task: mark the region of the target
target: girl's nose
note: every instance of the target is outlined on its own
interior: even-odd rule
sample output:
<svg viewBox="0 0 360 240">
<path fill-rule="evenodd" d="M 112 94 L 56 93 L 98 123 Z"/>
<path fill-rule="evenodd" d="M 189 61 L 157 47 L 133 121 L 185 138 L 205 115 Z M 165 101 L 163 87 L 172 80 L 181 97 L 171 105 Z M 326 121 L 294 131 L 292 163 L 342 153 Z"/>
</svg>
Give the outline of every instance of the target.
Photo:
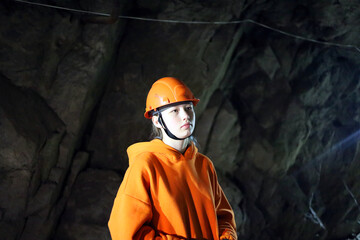
<svg viewBox="0 0 360 240">
<path fill-rule="evenodd" d="M 189 114 L 185 109 L 181 109 L 182 118 L 183 120 L 190 119 L 190 115 Z"/>
</svg>

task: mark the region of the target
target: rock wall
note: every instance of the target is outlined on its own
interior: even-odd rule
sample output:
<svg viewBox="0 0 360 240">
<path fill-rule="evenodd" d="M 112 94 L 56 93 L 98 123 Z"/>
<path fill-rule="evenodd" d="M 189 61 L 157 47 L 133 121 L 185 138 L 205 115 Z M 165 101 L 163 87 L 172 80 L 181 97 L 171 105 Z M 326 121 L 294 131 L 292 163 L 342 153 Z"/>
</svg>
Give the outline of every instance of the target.
<svg viewBox="0 0 360 240">
<path fill-rule="evenodd" d="M 100 100 L 109 78 L 114 61 L 114 53 L 117 49 L 123 23 L 109 25 L 88 23 L 80 16 L 66 12 L 7 1 L 0 4 L 1 30 L 1 76 L 0 80 L 1 116 L 1 182 L 0 207 L 1 211 L 0 235 L 2 239 L 49 239 L 55 232 L 76 178 L 80 171 L 86 167 L 90 154 L 82 149 L 84 132 L 90 121 L 92 112 Z M 70 5 L 72 7 L 83 7 L 90 11 L 92 7 L 105 11 L 111 8 L 102 2 L 91 2 L 81 1 Z"/>
<path fill-rule="evenodd" d="M 239 239 L 357 239 L 360 235 L 359 177 L 360 161 L 359 150 L 360 90 L 359 73 L 360 51 L 351 45 L 359 45 L 359 4 L 355 1 L 323 1 L 298 3 L 289 1 L 238 1 L 230 0 L 213 2 L 199 1 L 83 1 L 43 2 L 69 8 L 151 18 L 193 21 L 232 21 L 242 19 L 254 20 L 235 24 L 194 24 L 175 22 L 146 21 L 96 16 L 7 1 L 0 3 L 0 31 L 0 234 L 5 239 L 111 239 L 106 226 L 115 195 L 127 166 L 126 148 L 134 142 L 148 140 L 150 131 L 150 123 L 142 117 L 147 92 L 154 81 L 162 76 L 175 76 L 183 80 L 201 100 L 196 109 L 197 119 L 196 136 L 201 146 L 201 151 L 209 156 L 216 166 L 220 181 L 235 211 Z M 345 46 L 338 46 L 324 42 L 340 43 Z M 307 36 L 311 41 L 293 35 Z"/>
</svg>

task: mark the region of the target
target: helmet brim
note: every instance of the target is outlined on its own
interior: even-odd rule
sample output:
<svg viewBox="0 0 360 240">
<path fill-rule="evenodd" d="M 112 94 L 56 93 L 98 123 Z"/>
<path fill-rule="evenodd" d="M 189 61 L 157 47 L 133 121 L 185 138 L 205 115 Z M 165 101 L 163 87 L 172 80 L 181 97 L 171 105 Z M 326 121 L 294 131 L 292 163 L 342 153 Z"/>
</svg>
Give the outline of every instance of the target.
<svg viewBox="0 0 360 240">
<path fill-rule="evenodd" d="M 196 107 L 197 103 L 201 100 L 199 99 L 189 99 L 189 100 L 174 102 L 176 103 L 170 103 L 162 106 L 158 109 L 153 109 L 145 112 L 144 115 L 145 118 L 150 119 L 151 119 L 154 113 L 155 112 L 159 111 L 159 109 L 164 109 L 171 106 L 182 104 L 188 102 L 192 102 L 194 107 L 195 105 Z"/>
</svg>

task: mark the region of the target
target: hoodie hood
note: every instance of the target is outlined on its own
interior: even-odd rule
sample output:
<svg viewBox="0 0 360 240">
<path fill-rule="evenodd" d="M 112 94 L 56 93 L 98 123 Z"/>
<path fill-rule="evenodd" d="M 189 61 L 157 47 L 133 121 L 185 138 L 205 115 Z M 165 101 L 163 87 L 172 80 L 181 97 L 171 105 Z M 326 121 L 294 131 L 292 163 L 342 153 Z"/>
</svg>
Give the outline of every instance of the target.
<svg viewBox="0 0 360 240">
<path fill-rule="evenodd" d="M 180 153 L 179 151 L 168 145 L 163 142 L 162 140 L 158 139 L 154 139 L 154 140 L 147 142 L 142 142 L 136 143 L 128 147 L 127 152 L 129 159 L 129 165 L 131 165 L 133 160 L 139 155 L 143 153 L 157 153 L 167 155 L 170 161 L 175 162 L 183 160 L 189 160 L 194 159 L 198 150 L 192 141 L 184 153 L 184 154 Z"/>
</svg>

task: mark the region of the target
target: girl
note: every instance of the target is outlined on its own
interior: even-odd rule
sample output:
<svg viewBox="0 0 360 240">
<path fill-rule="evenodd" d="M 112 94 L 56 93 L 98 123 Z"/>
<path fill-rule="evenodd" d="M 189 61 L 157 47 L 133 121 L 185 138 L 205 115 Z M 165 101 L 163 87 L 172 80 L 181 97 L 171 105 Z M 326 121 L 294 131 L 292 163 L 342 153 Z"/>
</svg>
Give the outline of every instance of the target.
<svg viewBox="0 0 360 240">
<path fill-rule="evenodd" d="M 152 120 L 155 137 L 152 141 L 133 144 L 127 150 L 129 161 L 129 165 L 114 202 L 108 225 L 113 240 L 147 239 L 164 240 L 181 240 L 185 239 L 200 240 L 217 240 L 222 239 L 237 240 L 236 229 L 233 211 L 218 182 L 215 169 L 210 159 L 200 153 L 195 145 L 195 140 L 192 136 L 195 126 L 195 113 L 193 107 L 199 102 L 185 84 L 179 80 L 171 77 L 166 77 L 156 81 L 148 93 L 146 104 L 145 117 Z"/>
</svg>

